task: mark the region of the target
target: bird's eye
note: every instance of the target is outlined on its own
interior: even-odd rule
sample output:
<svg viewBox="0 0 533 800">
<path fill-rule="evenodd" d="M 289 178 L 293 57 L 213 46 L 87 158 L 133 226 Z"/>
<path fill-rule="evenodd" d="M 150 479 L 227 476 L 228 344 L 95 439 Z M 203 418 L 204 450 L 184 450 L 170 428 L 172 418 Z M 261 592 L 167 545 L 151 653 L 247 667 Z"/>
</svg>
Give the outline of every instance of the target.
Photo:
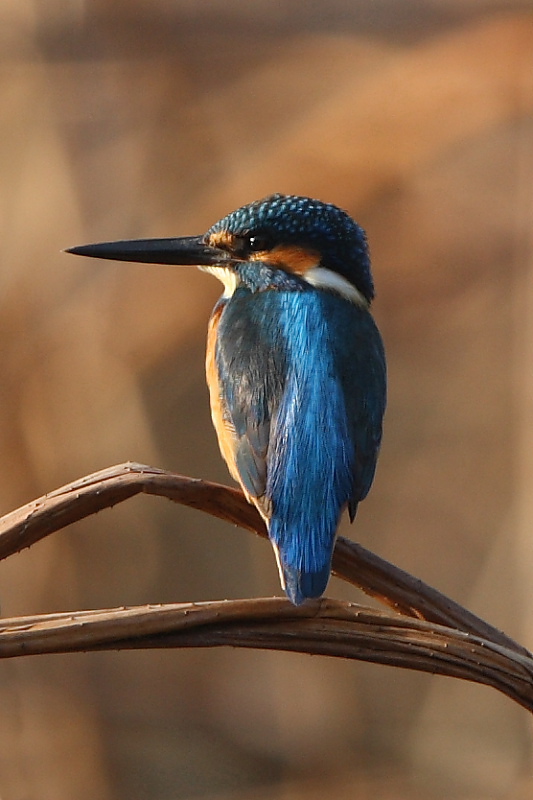
<svg viewBox="0 0 533 800">
<path fill-rule="evenodd" d="M 271 245 L 267 236 L 260 234 L 250 235 L 247 240 L 247 243 L 249 251 L 254 252 L 269 250 Z"/>
<path fill-rule="evenodd" d="M 250 233 L 235 237 L 233 244 L 233 251 L 236 256 L 245 258 L 251 253 L 264 251 L 272 249 L 272 242 L 267 234 L 260 233 Z"/>
</svg>

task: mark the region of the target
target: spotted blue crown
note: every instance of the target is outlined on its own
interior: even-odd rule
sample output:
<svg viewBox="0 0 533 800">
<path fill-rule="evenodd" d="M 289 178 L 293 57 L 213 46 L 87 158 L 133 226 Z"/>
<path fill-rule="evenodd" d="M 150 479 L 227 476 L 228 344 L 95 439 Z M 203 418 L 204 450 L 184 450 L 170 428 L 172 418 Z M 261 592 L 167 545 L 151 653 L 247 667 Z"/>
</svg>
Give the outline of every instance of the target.
<svg viewBox="0 0 533 800">
<path fill-rule="evenodd" d="M 274 194 L 233 211 L 210 228 L 206 235 L 226 231 L 237 236 L 258 235 L 275 244 L 292 244 L 316 250 L 320 253 L 322 266 L 340 274 L 354 285 L 369 302 L 374 298 L 374 292 L 368 248 L 365 232 L 347 213 L 336 206 L 306 197 L 278 194 Z"/>
</svg>

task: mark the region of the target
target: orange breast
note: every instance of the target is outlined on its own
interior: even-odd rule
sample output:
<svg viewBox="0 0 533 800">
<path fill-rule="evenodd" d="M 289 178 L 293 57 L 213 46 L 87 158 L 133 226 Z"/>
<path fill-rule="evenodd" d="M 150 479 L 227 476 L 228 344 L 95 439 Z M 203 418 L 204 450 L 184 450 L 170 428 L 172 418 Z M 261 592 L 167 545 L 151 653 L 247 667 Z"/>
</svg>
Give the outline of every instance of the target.
<svg viewBox="0 0 533 800">
<path fill-rule="evenodd" d="M 233 478 L 240 483 L 235 461 L 235 453 L 237 445 L 237 439 L 235 431 L 228 417 L 216 360 L 216 346 L 217 330 L 224 307 L 224 303 L 220 302 L 215 308 L 209 322 L 207 339 L 206 362 L 206 374 L 210 397 L 211 416 L 218 440 L 219 448 Z"/>
<path fill-rule="evenodd" d="M 221 300 L 215 308 L 209 322 L 208 330 L 206 356 L 206 374 L 210 397 L 211 416 L 218 440 L 219 448 L 233 478 L 241 487 L 248 501 L 255 505 L 268 526 L 272 511 L 271 502 L 265 495 L 258 497 L 251 495 L 242 482 L 236 466 L 236 455 L 239 445 L 239 440 L 230 418 L 227 407 L 216 361 L 216 343 L 218 327 L 225 303 Z"/>
</svg>

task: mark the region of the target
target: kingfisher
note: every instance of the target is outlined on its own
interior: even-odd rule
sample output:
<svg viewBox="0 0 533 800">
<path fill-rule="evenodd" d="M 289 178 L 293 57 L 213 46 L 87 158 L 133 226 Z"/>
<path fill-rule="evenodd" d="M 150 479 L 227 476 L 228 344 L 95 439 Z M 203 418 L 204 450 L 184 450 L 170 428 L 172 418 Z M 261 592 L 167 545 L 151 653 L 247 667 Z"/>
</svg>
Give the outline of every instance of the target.
<svg viewBox="0 0 533 800">
<path fill-rule="evenodd" d="M 338 524 L 345 508 L 353 522 L 359 502 L 367 496 L 374 477 L 381 438 L 386 399 L 386 364 L 382 339 L 369 309 L 375 292 L 365 231 L 344 211 L 334 205 L 302 196 L 275 194 L 241 207 L 215 223 L 204 235 L 158 239 L 144 239 L 99 243 L 70 248 L 67 252 L 99 258 L 160 264 L 195 265 L 219 278 L 225 288 L 213 311 L 208 326 L 206 369 L 212 418 L 222 455 L 232 475 L 265 521 L 277 561 L 282 586 L 293 605 L 322 596 L 328 583 Z"/>
</svg>

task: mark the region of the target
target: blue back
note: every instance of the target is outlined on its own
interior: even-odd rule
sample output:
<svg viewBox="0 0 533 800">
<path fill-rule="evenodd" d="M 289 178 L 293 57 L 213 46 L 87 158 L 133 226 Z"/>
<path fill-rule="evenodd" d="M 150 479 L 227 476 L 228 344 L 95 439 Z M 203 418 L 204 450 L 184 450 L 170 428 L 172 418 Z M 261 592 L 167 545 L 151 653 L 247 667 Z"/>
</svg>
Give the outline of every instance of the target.
<svg viewBox="0 0 533 800">
<path fill-rule="evenodd" d="M 225 306 L 218 328 L 216 359 L 227 418 L 236 433 L 235 463 L 245 490 L 254 498 L 267 519 L 270 537 L 277 550 L 288 596 L 295 603 L 323 594 L 328 580 L 337 527 L 342 510 L 347 504 L 353 519 L 358 502 L 366 496 L 373 478 L 381 435 L 381 424 L 385 403 L 385 362 L 380 335 L 368 311 L 330 292 L 317 290 L 298 280 L 298 286 L 255 292 L 241 285 Z"/>
</svg>

